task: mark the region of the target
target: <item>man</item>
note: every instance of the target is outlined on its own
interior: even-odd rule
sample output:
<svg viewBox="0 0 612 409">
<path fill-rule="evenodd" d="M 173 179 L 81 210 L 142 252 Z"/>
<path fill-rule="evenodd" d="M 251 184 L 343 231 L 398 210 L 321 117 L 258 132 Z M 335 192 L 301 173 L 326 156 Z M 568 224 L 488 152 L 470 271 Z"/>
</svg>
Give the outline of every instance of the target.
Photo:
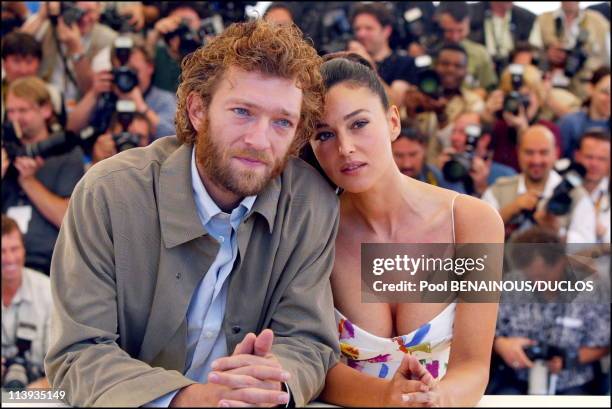
<svg viewBox="0 0 612 409">
<path fill-rule="evenodd" d="M 414 74 L 415 70 L 414 62 L 411 57 L 394 52 L 389 45 L 389 39 L 392 33 L 393 16 L 384 4 L 374 3 L 360 3 L 353 9 L 351 21 L 355 39 L 349 43 L 348 50 L 358 53 L 372 62 L 383 81 L 390 87 L 392 99 L 397 106 L 403 105 L 405 92 L 410 88 L 410 84 L 415 82 Z"/>
<path fill-rule="evenodd" d="M 392 144 L 394 159 L 399 169 L 403 174 L 427 183 L 449 189 L 459 191 L 464 191 L 460 183 L 451 183 L 446 180 L 440 170 L 425 162 L 425 157 L 428 141 L 427 137 L 416 130 L 412 128 L 404 127 L 396 140 Z"/>
<path fill-rule="evenodd" d="M 585 100 L 588 95 L 586 84 L 591 77 L 594 70 L 603 65 L 610 66 L 610 24 L 599 12 L 590 9 L 580 10 L 580 2 L 562 1 L 560 9 L 542 14 L 537 17 L 530 35 L 529 42 L 538 48 L 546 50 L 546 59 L 551 70 L 553 85 L 566 87 L 573 93 Z M 570 72 L 566 69 L 570 54 L 580 50 L 587 56 L 584 64 L 578 71 Z M 586 37 L 584 44 L 580 45 L 578 41 L 579 37 Z"/>
<path fill-rule="evenodd" d="M 54 2 L 43 2 L 35 15 L 28 19 L 22 28 L 24 32 L 34 35 L 42 44 L 43 54 L 41 73 L 42 78 L 50 82 L 63 92 L 68 108 L 72 108 L 76 102 L 91 87 L 93 79 L 93 73 L 97 67 L 105 49 L 111 46 L 117 35 L 115 31 L 106 26 L 99 23 L 101 11 L 101 5 L 97 2 L 77 2 L 71 7 L 76 7 L 80 13 L 80 18 L 72 24 L 66 24 L 60 13 L 59 4 Z"/>
<path fill-rule="evenodd" d="M 2 369 L 3 385 L 7 380 L 5 376 L 10 368 L 4 367 L 14 356 L 20 356 L 26 360 L 28 368 L 28 387 L 48 388 L 49 384 L 44 376 L 43 359 L 48 347 L 50 330 L 50 321 L 52 306 L 49 278 L 40 272 L 24 267 L 26 250 L 24 246 L 23 237 L 16 222 L 2 213 L 1 223 L 2 247 L 1 265 L 2 271 Z"/>
<path fill-rule="evenodd" d="M 406 93 L 405 100 L 406 114 L 407 118 L 414 118 L 413 125 L 426 135 L 430 135 L 427 157 L 429 163 L 434 163 L 443 147 L 447 147 L 450 142 L 450 134 L 452 130 L 452 124 L 459 114 L 463 112 L 475 112 L 480 113 L 484 111 L 485 104 L 478 94 L 462 87 L 467 71 L 467 53 L 460 45 L 452 44 L 444 44 L 439 50 L 435 60 L 434 69 L 440 79 L 441 93 L 434 98 L 417 90 L 411 90 Z"/>
<path fill-rule="evenodd" d="M 15 31 L 8 34 L 2 38 L 2 66 L 4 73 L 2 80 L 2 111 L 1 115 L 4 119 L 4 104 L 6 100 L 6 91 L 10 83 L 19 78 L 30 76 L 37 76 L 42 58 L 42 48 L 39 42 L 32 36 L 26 33 Z M 66 115 L 63 97 L 57 88 L 49 83 L 45 83 L 50 94 L 54 111 L 60 124 L 65 124 L 66 119 Z"/>
<path fill-rule="evenodd" d="M 264 13 L 263 18 L 265 21 L 280 24 L 293 24 L 293 16 L 290 5 L 286 3 L 282 2 L 272 2 L 266 9 Z"/>
<path fill-rule="evenodd" d="M 453 125 L 453 131 L 450 139 L 451 143 L 449 147 L 443 150 L 438 159 L 438 165 L 439 169 L 443 169 L 445 164 L 450 160 L 454 154 L 465 154 L 468 147 L 468 127 L 478 131 L 478 136 L 472 135 L 472 137 L 477 137 L 476 143 L 473 147 L 473 156 L 469 173 L 469 178 L 463 181 L 464 189 L 464 193 L 473 194 L 480 197 L 490 185 L 493 185 L 499 177 L 508 177 L 517 174 L 512 168 L 493 161 L 492 156 L 492 150 L 490 149 L 491 135 L 489 132 L 483 132 L 480 115 L 472 112 L 467 112 L 459 115 Z"/>
<path fill-rule="evenodd" d="M 610 306 L 602 292 L 598 294 L 599 282 L 590 277 L 594 282 L 595 292 L 572 292 L 566 291 L 523 293 L 519 302 L 501 302 L 493 347 L 494 353 L 491 379 L 487 393 L 507 395 L 528 394 L 529 370 L 534 367 L 534 359 L 528 356 L 526 349 L 534 346 L 547 347 L 547 356 L 542 359 L 547 370 L 558 377 L 553 393 L 559 395 L 575 395 L 594 394 L 589 385 L 596 380 L 596 362 L 609 353 L 610 335 Z M 516 272 L 511 272 L 512 281 L 543 280 L 550 282 L 577 281 L 576 265 L 570 265 L 563 244 L 557 235 L 545 229 L 536 227 L 516 235 L 510 254 L 510 262 L 518 267 Z"/>
<path fill-rule="evenodd" d="M 167 2 L 163 12 L 164 17 L 159 19 L 155 24 L 154 29 L 149 31 L 147 38 L 147 47 L 152 50 L 154 57 L 154 61 L 155 71 L 153 79 L 153 84 L 157 87 L 170 92 L 175 93 L 179 84 L 179 80 L 181 72 L 180 64 L 183 57 L 180 48 L 180 39 L 177 35 L 165 41 L 164 37 L 169 34 L 175 32 L 181 23 L 185 23 L 192 31 L 196 32 L 199 30 L 203 13 L 197 3 L 191 2 L 176 2 Z"/>
<path fill-rule="evenodd" d="M 468 56 L 468 76 L 465 81 L 465 85 L 472 89 L 480 89 L 484 98 L 485 93 L 482 91 L 488 91 L 496 87 L 498 80 L 492 60 L 485 47 L 468 39 L 470 28 L 470 19 L 468 5 L 464 2 L 448 2 L 444 1 L 440 3 L 436 12 L 438 23 L 443 33 L 444 40 L 451 43 L 458 44 L 465 48 Z"/>
<path fill-rule="evenodd" d="M 610 133 L 593 130 L 584 134 L 580 141 L 579 148 L 576 152 L 576 161 L 586 168 L 586 172 L 582 186 L 588 193 L 575 207 L 574 212 L 576 216 L 571 218 L 566 241 L 576 243 L 610 243 L 610 190 L 609 186 L 610 164 Z M 594 214 L 595 226 L 589 226 L 584 221 L 585 215 Z"/>
<path fill-rule="evenodd" d="M 151 84 L 154 69 L 153 57 L 143 43 L 134 38 L 134 45 L 131 50 L 127 66 L 136 73 L 139 84 L 127 93 L 121 92 L 113 81 L 113 74 L 109 71 L 102 71 L 95 74 L 94 85 L 69 115 L 68 128 L 74 131 L 78 132 L 90 124 L 108 124 L 110 120 L 110 113 L 101 108 L 99 104 L 100 95 L 104 92 L 112 92 L 110 104 L 114 107 L 117 99 L 133 101 L 138 112 L 146 116 L 153 127 L 155 138 L 174 134 L 174 116 L 176 109 L 176 96 Z M 111 53 L 113 66 L 117 68 L 121 65 L 116 56 L 116 49 L 114 45 Z"/>
<path fill-rule="evenodd" d="M 498 179 L 496 183 L 489 187 L 481 198 L 499 211 L 506 227 L 506 237 L 510 236 L 515 230 L 523 230 L 535 224 L 533 217 L 534 212 L 543 199 L 547 199 L 551 196 L 554 189 L 561 181 L 561 176 L 552 168 L 557 157 L 554 136 L 550 130 L 542 125 L 533 125 L 519 137 L 518 152 L 518 157 L 521 173 L 511 177 L 505 177 Z"/>
<path fill-rule="evenodd" d="M 334 244 L 338 220 L 337 199 L 333 191 L 315 171 L 297 159 L 288 158 L 311 136 L 322 101 L 321 59 L 294 26 L 274 25 L 259 20 L 233 25 L 185 61 L 178 94 L 177 137 L 163 137 L 144 149 L 127 150 L 92 167 L 75 190 L 56 248 L 52 269 L 52 295 L 56 304 L 53 339 L 44 364 L 53 387 L 66 390 L 71 406 L 118 405 L 226 406 L 232 404 L 287 404 L 289 396 L 301 407 L 320 393 L 327 369 L 338 361 L 338 351 L 329 276 L 333 264 Z M 288 383 L 281 392 L 281 381 Z"/>
<path fill-rule="evenodd" d="M 511 56 L 517 45 L 527 41 L 536 17 L 533 13 L 508 1 L 484 1 L 476 3 L 469 4 L 470 14 L 470 39 L 475 42 L 484 45 L 496 65 L 496 72 L 498 77 L 509 62 Z"/>
<path fill-rule="evenodd" d="M 27 252 L 26 257 L 26 266 L 48 274 L 54 246 L 58 231 L 68 206 L 69 198 L 76 184 L 83 174 L 83 156 L 80 148 L 75 148 L 65 154 L 53 156 L 47 158 L 20 156 L 13 159 L 5 156 L 7 153 L 3 147 L 2 174 L 2 211 L 17 220 L 24 235 Z M 43 81 L 36 77 L 25 77 L 12 82 L 7 91 L 6 108 L 8 120 L 20 131 L 22 144 L 31 144 L 49 140 L 51 125 L 54 121 L 54 117 L 49 94 Z"/>
<path fill-rule="evenodd" d="M 109 128 L 109 132 L 104 133 L 97 138 L 92 150 L 92 165 L 93 165 L 118 153 L 122 147 L 117 145 L 118 141 L 114 140 L 114 135 L 119 135 L 124 131 L 138 137 L 138 142 L 137 146 L 142 147 L 148 146 L 152 139 L 152 126 L 148 118 L 144 114 L 136 112 L 127 129 L 123 130 L 121 125 L 115 116 Z"/>
</svg>

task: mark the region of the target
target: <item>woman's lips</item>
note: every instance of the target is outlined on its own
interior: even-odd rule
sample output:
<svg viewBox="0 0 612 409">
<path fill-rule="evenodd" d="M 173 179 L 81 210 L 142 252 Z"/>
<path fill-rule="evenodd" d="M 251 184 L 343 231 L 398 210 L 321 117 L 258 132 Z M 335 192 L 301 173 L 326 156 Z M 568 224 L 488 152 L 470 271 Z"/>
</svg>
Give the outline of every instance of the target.
<svg viewBox="0 0 612 409">
<path fill-rule="evenodd" d="M 367 165 L 366 163 L 362 162 L 351 162 L 346 164 L 345 164 L 341 167 L 340 171 L 344 174 L 354 174 Z"/>
</svg>

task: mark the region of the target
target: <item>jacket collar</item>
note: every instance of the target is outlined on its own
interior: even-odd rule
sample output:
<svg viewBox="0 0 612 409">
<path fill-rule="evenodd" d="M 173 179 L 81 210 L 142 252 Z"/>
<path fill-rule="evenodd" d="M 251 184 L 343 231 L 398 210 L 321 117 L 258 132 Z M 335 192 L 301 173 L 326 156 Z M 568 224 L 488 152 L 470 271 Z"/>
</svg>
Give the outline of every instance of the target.
<svg viewBox="0 0 612 409">
<path fill-rule="evenodd" d="M 166 248 L 171 248 L 187 242 L 207 234 L 199 218 L 192 189 L 191 171 L 190 167 L 192 144 L 182 144 L 162 163 L 159 179 L 159 211 L 161 234 Z M 281 179 L 278 175 L 259 193 L 251 211 L 245 217 L 246 221 L 254 212 L 258 213 L 266 219 L 271 234 L 273 230 L 281 188 Z"/>
</svg>

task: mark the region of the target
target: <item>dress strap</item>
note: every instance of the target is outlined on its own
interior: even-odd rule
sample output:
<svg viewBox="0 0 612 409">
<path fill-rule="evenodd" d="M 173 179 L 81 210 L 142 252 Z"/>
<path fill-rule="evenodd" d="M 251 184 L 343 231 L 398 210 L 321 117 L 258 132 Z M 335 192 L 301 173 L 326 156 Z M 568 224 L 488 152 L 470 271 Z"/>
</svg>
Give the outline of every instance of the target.
<svg viewBox="0 0 612 409">
<path fill-rule="evenodd" d="M 451 216 L 452 230 L 452 234 L 453 244 L 456 243 L 455 232 L 454 212 L 455 205 L 455 201 L 457 197 L 461 195 L 460 193 L 453 197 L 451 205 Z"/>
</svg>

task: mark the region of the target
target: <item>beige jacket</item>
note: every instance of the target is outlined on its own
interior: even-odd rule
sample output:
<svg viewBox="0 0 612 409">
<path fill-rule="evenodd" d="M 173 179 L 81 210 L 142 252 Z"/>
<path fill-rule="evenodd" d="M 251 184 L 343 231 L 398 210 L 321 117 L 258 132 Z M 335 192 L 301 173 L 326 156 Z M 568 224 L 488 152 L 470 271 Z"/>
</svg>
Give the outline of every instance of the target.
<svg viewBox="0 0 612 409">
<path fill-rule="evenodd" d="M 164 137 L 145 148 L 131 149 L 93 166 L 75 188 L 57 242 L 51 266 L 51 285 L 55 309 L 52 319 L 51 346 L 44 363 L 52 386 L 66 390 L 69 404 L 77 406 L 140 406 L 174 390 L 195 383 L 182 375 L 186 364 L 186 312 L 193 292 L 215 258 L 219 245 L 204 229 L 197 215 L 190 174 L 191 146 L 180 145 L 175 137 Z M 292 375 L 288 386 L 297 405 L 304 405 L 322 390 L 327 369 L 337 362 L 339 354 L 329 276 L 334 262 L 334 245 L 338 222 L 337 197 L 324 180 L 301 160 L 291 159 L 283 172 L 262 191 L 237 232 L 238 258 L 231 274 L 223 327 L 229 352 L 248 333 L 270 328 L 276 333 L 273 352 Z"/>
</svg>

